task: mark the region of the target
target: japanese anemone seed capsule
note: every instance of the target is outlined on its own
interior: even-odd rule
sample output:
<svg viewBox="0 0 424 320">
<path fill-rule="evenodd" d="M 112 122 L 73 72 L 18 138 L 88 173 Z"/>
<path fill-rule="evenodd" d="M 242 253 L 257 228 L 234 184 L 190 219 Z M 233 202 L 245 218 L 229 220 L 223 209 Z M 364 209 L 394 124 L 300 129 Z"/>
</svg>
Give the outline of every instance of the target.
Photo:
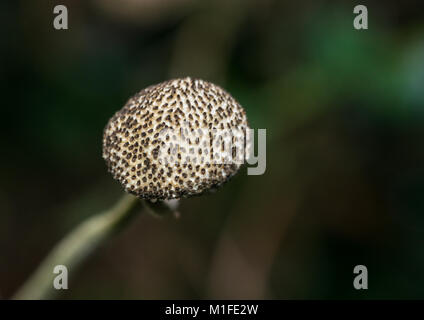
<svg viewBox="0 0 424 320">
<path fill-rule="evenodd" d="M 113 177 L 121 183 L 125 191 L 144 199 L 173 199 L 198 195 L 210 189 L 218 187 L 236 173 L 244 161 L 246 152 L 246 132 L 248 124 L 244 109 L 232 96 L 217 85 L 198 79 L 185 78 L 172 80 L 148 87 L 129 99 L 125 106 L 110 119 L 104 131 L 103 144 L 103 156 Z"/>
</svg>

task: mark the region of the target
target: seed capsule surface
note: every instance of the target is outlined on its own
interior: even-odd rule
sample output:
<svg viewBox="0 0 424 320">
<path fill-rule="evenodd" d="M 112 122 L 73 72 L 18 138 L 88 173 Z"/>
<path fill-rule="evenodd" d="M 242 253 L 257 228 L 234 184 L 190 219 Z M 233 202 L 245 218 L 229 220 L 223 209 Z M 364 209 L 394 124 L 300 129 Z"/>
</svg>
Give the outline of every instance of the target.
<svg viewBox="0 0 424 320">
<path fill-rule="evenodd" d="M 110 119 L 104 130 L 103 143 L 103 157 L 114 178 L 121 183 L 125 191 L 144 199 L 172 199 L 197 195 L 221 185 L 237 172 L 244 160 L 246 149 L 245 135 L 248 125 L 245 111 L 231 95 L 217 85 L 198 79 L 184 78 L 163 82 L 144 89 L 128 100 L 125 106 Z"/>
</svg>

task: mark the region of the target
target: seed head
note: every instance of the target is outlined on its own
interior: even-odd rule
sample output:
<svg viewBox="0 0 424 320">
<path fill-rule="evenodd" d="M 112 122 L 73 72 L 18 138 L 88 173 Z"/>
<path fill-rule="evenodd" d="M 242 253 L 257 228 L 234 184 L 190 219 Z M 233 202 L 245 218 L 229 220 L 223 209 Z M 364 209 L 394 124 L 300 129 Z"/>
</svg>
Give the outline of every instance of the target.
<svg viewBox="0 0 424 320">
<path fill-rule="evenodd" d="M 197 195 L 221 185 L 237 172 L 243 162 L 246 150 L 245 134 L 248 127 L 245 111 L 233 97 L 217 85 L 198 79 L 185 78 L 172 80 L 148 87 L 129 99 L 125 106 L 110 119 L 104 131 L 103 142 L 103 157 L 114 178 L 119 181 L 126 191 L 144 199 L 173 199 Z"/>
</svg>

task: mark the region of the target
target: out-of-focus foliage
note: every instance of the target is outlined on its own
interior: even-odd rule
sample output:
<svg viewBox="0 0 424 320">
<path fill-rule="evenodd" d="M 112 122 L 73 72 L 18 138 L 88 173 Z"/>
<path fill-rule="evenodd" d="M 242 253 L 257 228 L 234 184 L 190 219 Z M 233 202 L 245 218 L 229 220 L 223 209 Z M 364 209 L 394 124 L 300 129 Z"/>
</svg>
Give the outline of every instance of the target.
<svg viewBox="0 0 424 320">
<path fill-rule="evenodd" d="M 101 156 L 102 130 L 110 116 L 123 105 L 128 97 L 146 86 L 177 76 L 201 77 L 224 86 L 245 108 L 252 128 L 267 128 L 267 170 L 263 176 L 247 176 L 245 169 L 216 194 L 182 201 L 180 220 L 169 218 L 159 220 L 144 215 L 90 258 L 78 273 L 70 273 L 69 289 L 60 298 L 309 298 L 424 298 L 424 7 L 417 1 L 364 2 L 369 12 L 369 30 L 359 32 L 352 27 L 354 2 L 250 0 L 191 1 L 187 0 L 139 1 L 60 1 L 69 9 L 69 30 L 57 31 L 52 27 L 54 1 L 4 1 L 0 3 L 2 69 L 0 75 L 1 94 L 0 237 L 0 298 L 10 297 L 57 241 L 83 219 L 113 204 L 123 193 L 107 172 Z M 369 291 L 353 290 L 353 267 L 359 264 L 367 265 L 369 272 Z"/>
</svg>

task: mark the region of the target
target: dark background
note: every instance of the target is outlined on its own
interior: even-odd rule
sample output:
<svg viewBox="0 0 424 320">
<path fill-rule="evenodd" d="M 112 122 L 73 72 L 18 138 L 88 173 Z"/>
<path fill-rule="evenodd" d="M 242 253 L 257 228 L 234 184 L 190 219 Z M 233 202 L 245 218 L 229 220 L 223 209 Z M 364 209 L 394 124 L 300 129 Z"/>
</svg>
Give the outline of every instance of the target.
<svg viewBox="0 0 424 320">
<path fill-rule="evenodd" d="M 107 172 L 101 153 L 102 130 L 109 118 L 136 92 L 149 85 L 180 76 L 199 77 L 219 84 L 231 93 L 246 109 L 251 128 L 267 128 L 267 170 L 263 176 L 247 176 L 245 168 L 217 193 L 182 201 L 180 220 L 170 218 L 158 219 L 144 213 L 125 230 L 98 250 L 77 273 L 70 272 L 69 290 L 58 296 L 64 299 L 80 298 L 143 299 L 229 298 L 324 299 L 424 298 L 424 8 L 422 1 L 318 1 L 224 0 L 212 1 L 174 0 L 121 0 L 2 1 L 0 5 L 1 36 L 0 215 L 0 298 L 9 298 L 29 276 L 53 245 L 85 218 L 111 206 L 122 194 L 121 188 Z M 59 4 L 67 5 L 69 13 L 69 30 L 56 31 L 53 27 L 53 7 Z M 369 290 L 356 291 L 353 287 L 353 267 L 359 264 L 367 265 L 369 274 Z M 353 7 L 358 4 L 368 5 L 369 29 L 361 32 L 353 28 Z"/>
</svg>

